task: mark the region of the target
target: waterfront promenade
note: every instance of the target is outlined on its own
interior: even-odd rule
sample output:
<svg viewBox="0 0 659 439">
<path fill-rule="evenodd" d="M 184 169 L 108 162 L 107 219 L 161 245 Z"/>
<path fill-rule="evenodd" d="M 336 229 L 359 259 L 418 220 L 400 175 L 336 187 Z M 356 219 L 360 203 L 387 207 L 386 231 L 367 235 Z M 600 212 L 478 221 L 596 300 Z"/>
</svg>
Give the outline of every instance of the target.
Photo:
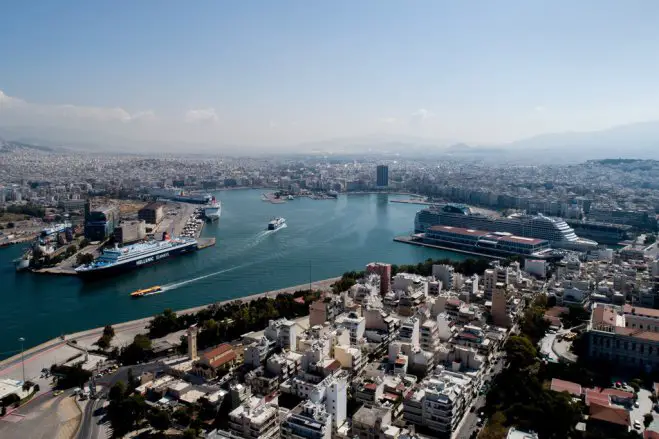
<svg viewBox="0 0 659 439">
<path fill-rule="evenodd" d="M 80 345 L 91 344 L 102 335 L 103 328 L 99 327 L 55 338 L 24 351 L 25 371 L 26 380 L 40 376 L 42 367 L 48 368 L 55 363 L 62 363 L 81 350 L 71 346 L 80 343 Z M 274 298 L 279 294 L 291 294 L 296 291 L 309 289 L 310 283 L 298 285 L 237 298 L 176 311 L 179 314 L 188 314 L 197 312 L 212 305 L 221 305 L 237 301 L 247 302 L 264 297 Z M 137 333 L 147 333 L 149 324 L 153 316 L 140 319 L 113 324 L 116 339 L 128 344 Z M 0 362 L 0 378 L 22 379 L 21 354 L 19 353 Z M 311 283 L 311 289 L 316 290 L 328 291 L 331 287 L 341 277 L 335 277 L 317 281 Z"/>
</svg>

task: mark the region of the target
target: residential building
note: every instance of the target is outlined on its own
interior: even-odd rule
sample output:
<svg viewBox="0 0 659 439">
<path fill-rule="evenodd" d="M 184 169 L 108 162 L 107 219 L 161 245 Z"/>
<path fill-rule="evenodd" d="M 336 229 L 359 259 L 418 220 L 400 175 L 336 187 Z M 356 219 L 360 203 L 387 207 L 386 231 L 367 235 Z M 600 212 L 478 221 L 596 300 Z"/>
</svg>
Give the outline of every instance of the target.
<svg viewBox="0 0 659 439">
<path fill-rule="evenodd" d="M 378 407 L 371 407 L 363 406 L 352 416 L 352 430 L 354 438 L 365 439 L 384 439 L 388 438 L 386 432 L 392 421 L 392 410 Z"/>
<path fill-rule="evenodd" d="M 339 297 L 327 295 L 311 303 L 310 307 L 309 322 L 310 326 L 323 325 L 328 322 L 333 322 L 337 315 L 344 311 L 343 310 L 342 302 Z"/>
<path fill-rule="evenodd" d="M 335 319 L 335 323 L 340 326 L 344 326 L 350 332 L 350 341 L 351 345 L 356 345 L 362 341 L 364 337 L 366 326 L 366 321 L 365 317 L 359 315 L 355 312 L 349 312 L 351 313 L 340 315 Z"/>
<path fill-rule="evenodd" d="M 330 439 L 332 436 L 332 416 L 328 413 L 323 404 L 307 400 L 299 405 L 289 412 L 285 419 L 281 422 L 280 431 L 280 437 L 283 439 Z"/>
<path fill-rule="evenodd" d="M 403 414 L 404 420 L 410 423 L 428 428 L 439 435 L 451 435 L 456 429 L 463 417 L 473 395 L 472 378 L 464 374 L 454 372 L 442 371 L 438 374 L 430 376 L 422 381 L 417 387 L 406 394 L 403 403 Z"/>
<path fill-rule="evenodd" d="M 263 334 L 270 340 L 276 341 L 277 344 L 280 348 L 296 350 L 297 346 L 297 326 L 295 322 L 284 318 L 276 320 L 271 320 L 268 325 Z"/>
<path fill-rule="evenodd" d="M 267 403 L 265 399 L 252 398 L 247 404 L 241 405 L 229 413 L 229 427 L 231 432 L 244 439 L 273 439 L 279 436 L 279 422 L 278 409 L 277 404 Z"/>
<path fill-rule="evenodd" d="M 418 317 L 411 317 L 404 321 L 400 329 L 398 336 L 398 340 L 403 343 L 409 343 L 412 347 L 412 349 L 420 349 L 420 322 Z"/>
<path fill-rule="evenodd" d="M 392 273 L 391 275 L 391 264 L 382 263 L 378 262 L 369 263 L 366 267 L 366 272 L 376 274 L 380 277 L 380 292 L 381 296 L 385 296 L 390 290 Z"/>
<path fill-rule="evenodd" d="M 505 285 L 498 281 L 492 293 L 492 300 L 491 313 L 494 324 L 503 327 L 508 327 L 512 324 L 512 320 L 508 308 L 509 296 Z"/>
<path fill-rule="evenodd" d="M 442 288 L 446 290 L 451 290 L 454 286 L 454 281 L 455 271 L 453 266 L 449 265 L 432 265 L 432 276 L 442 282 Z"/>
</svg>

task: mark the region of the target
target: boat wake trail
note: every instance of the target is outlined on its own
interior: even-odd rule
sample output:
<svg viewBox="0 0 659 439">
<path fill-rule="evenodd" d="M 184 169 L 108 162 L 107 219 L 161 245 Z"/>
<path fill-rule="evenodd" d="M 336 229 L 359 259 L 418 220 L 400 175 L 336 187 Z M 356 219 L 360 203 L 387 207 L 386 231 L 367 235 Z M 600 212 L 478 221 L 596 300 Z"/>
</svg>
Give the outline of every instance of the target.
<svg viewBox="0 0 659 439">
<path fill-rule="evenodd" d="M 261 243 L 266 237 L 275 233 L 279 230 L 287 227 L 287 225 L 285 224 L 276 230 L 264 230 L 260 232 L 256 235 L 246 244 L 245 249 L 251 248 Z"/>
<path fill-rule="evenodd" d="M 211 273 L 201 276 L 178 282 L 172 283 L 162 286 L 163 291 L 167 291 L 176 289 L 188 284 L 211 277 L 215 276 L 249 266 L 254 264 L 254 262 L 248 263 L 232 267 L 226 269 Z"/>
</svg>

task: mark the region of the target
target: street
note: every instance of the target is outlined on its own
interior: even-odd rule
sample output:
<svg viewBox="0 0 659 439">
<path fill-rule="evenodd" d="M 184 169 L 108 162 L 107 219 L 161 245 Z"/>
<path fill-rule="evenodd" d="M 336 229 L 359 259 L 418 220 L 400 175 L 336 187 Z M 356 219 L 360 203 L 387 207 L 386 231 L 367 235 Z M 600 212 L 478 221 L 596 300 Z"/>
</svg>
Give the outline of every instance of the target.
<svg viewBox="0 0 659 439">
<path fill-rule="evenodd" d="M 478 429 L 478 413 L 485 404 L 486 394 L 480 395 L 471 403 L 475 410 L 466 414 L 464 419 L 457 433 L 452 436 L 455 439 L 470 439 L 472 434 Z M 496 363 L 490 367 L 492 367 L 492 373 L 486 375 L 484 382 L 485 381 L 493 382 L 496 376 L 502 371 L 505 360 L 503 355 L 496 355 L 495 358 Z"/>
</svg>

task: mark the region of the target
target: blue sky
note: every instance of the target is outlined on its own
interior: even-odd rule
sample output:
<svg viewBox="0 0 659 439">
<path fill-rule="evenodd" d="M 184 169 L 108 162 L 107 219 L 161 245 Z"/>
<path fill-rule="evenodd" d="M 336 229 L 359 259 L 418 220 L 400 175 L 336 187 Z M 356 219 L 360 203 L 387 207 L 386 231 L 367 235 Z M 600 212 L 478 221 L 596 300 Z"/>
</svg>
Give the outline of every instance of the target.
<svg viewBox="0 0 659 439">
<path fill-rule="evenodd" d="M 546 132 L 600 129 L 619 124 L 659 119 L 659 1 L 527 1 L 284 1 L 66 1 L 58 2 L 1 2 L 0 9 L 0 125 L 54 125 L 145 140 L 184 139 L 217 144 L 278 145 L 347 136 L 380 135 L 407 135 L 481 143 L 505 142 Z"/>
</svg>

